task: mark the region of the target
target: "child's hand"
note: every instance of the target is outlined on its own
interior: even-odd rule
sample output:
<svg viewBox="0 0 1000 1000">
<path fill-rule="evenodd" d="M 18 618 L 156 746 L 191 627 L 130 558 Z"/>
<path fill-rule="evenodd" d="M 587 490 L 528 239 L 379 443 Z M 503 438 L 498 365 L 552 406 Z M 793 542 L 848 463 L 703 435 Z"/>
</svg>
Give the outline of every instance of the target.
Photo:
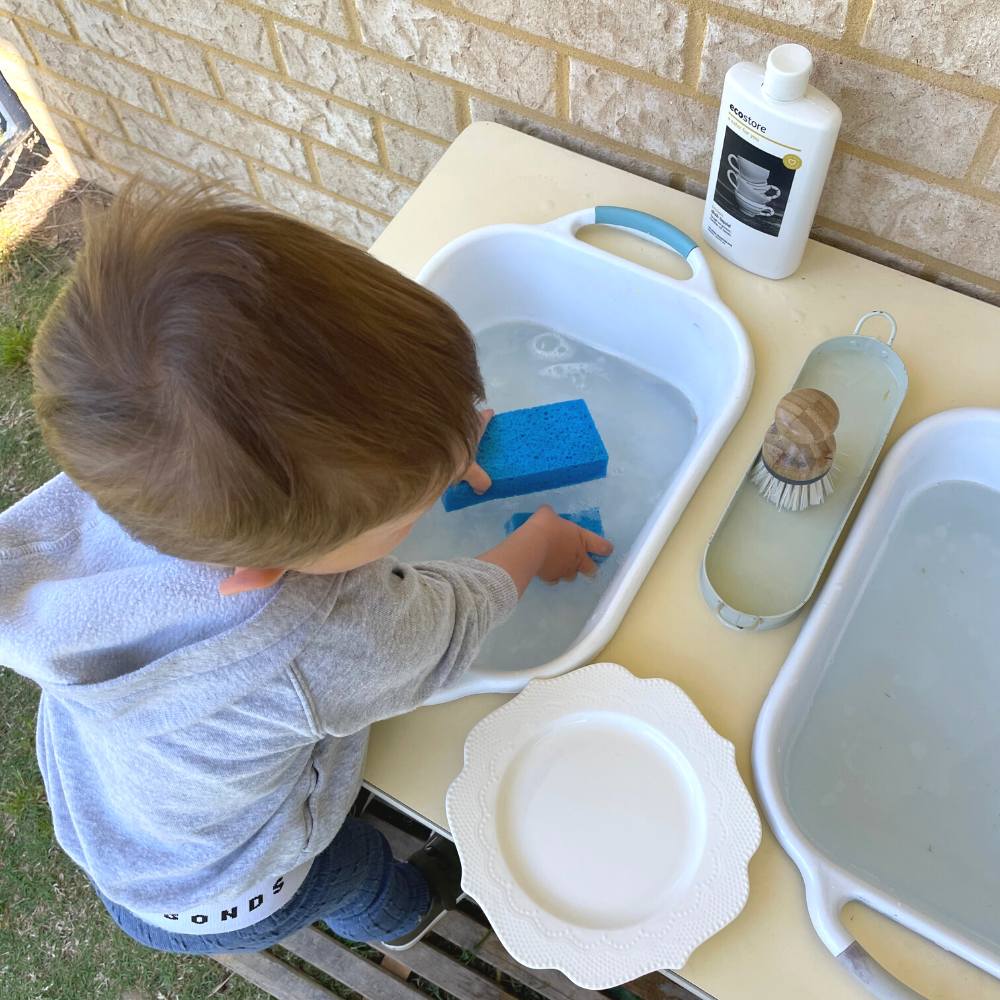
<svg viewBox="0 0 1000 1000">
<path fill-rule="evenodd" d="M 589 577 L 596 574 L 597 566 L 589 555 L 592 553 L 603 556 L 611 555 L 613 545 L 606 539 L 558 516 L 551 506 L 542 506 L 523 527 L 527 527 L 533 523 L 546 540 L 545 554 L 536 575 L 546 583 L 557 583 L 561 580 L 572 581 L 579 572 Z"/>
<path fill-rule="evenodd" d="M 491 478 L 477 462 L 473 461 L 459 478 L 459 481 L 466 481 L 476 494 L 481 494 L 488 490 L 492 484 Z M 495 414 L 494 409 L 488 409 L 479 412 L 481 424 L 477 442 L 477 448 L 488 424 Z"/>
<path fill-rule="evenodd" d="M 550 506 L 543 506 L 520 528 L 494 548 L 477 558 L 493 563 L 508 571 L 521 595 L 535 576 L 549 583 L 572 579 L 581 572 L 589 576 L 596 573 L 597 567 L 588 553 L 605 556 L 611 554 L 613 546 L 608 540 L 558 516 Z"/>
</svg>

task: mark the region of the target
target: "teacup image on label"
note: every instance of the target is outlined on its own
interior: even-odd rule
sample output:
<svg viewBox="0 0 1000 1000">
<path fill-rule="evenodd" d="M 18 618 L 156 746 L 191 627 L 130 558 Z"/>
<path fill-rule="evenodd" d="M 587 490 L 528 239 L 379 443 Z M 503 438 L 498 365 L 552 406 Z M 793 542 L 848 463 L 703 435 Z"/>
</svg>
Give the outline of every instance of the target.
<svg viewBox="0 0 1000 1000">
<path fill-rule="evenodd" d="M 759 197 L 765 200 L 772 200 L 780 196 L 781 190 L 778 186 L 771 184 L 766 181 L 758 182 L 751 181 L 734 170 L 727 170 L 727 178 L 737 194 L 741 193 L 755 201 Z"/>
<path fill-rule="evenodd" d="M 760 165 L 745 157 L 730 153 L 727 158 L 730 165 L 733 169 L 751 181 L 762 182 L 766 182 L 769 177 L 769 171 L 767 167 Z"/>
<path fill-rule="evenodd" d="M 757 216 L 773 216 L 774 212 L 773 208 L 766 204 L 754 200 L 743 195 L 737 187 L 736 194 L 737 202 L 741 210 L 748 215 Z"/>
</svg>

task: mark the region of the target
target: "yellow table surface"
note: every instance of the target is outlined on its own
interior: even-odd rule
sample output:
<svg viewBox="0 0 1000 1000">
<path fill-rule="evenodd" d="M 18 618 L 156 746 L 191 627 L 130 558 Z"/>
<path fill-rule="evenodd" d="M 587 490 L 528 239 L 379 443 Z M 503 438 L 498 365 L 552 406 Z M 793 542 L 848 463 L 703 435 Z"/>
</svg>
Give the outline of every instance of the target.
<svg viewBox="0 0 1000 1000">
<path fill-rule="evenodd" d="M 761 634 L 731 632 L 714 619 L 699 592 L 698 573 L 706 543 L 759 445 L 778 398 L 788 389 L 810 349 L 827 338 L 851 333 L 858 316 L 873 307 L 891 311 L 900 326 L 896 347 L 910 371 L 909 392 L 889 442 L 922 418 L 954 406 L 1000 406 L 1000 309 L 824 245 L 812 241 L 796 274 L 776 283 L 745 272 L 705 249 L 720 295 L 741 320 L 753 345 L 757 373 L 749 406 L 675 528 L 614 638 L 599 658 L 619 662 L 639 676 L 666 677 L 683 687 L 715 729 L 735 744 L 738 767 L 752 791 L 750 752 L 753 727 L 760 707 L 797 634 L 804 615 L 786 627 Z M 413 277 L 436 250 L 465 231 L 500 222 L 539 223 L 590 205 L 613 204 L 644 210 L 668 220 L 698 240 L 703 201 L 492 123 L 478 123 L 465 130 L 371 249 L 375 255 Z M 800 875 L 765 825 L 763 841 L 750 866 L 750 898 L 740 917 L 696 950 L 679 975 L 720 1000 L 858 1000 L 868 995 L 833 959 L 814 933 L 807 914 Z M 365 776 L 370 783 L 436 826 L 446 827 L 444 804 L 447 787 L 461 769 L 464 738 L 475 723 L 507 699 L 487 694 L 416 711 L 374 727 Z M 1000 1000 L 1000 982 L 863 907 L 851 905 L 843 914 L 849 930 L 882 964 L 931 1000 Z M 662 271 L 683 277 L 687 268 L 669 252 L 606 227 L 592 230 L 591 242 Z M 865 331 L 882 334 L 879 320 Z"/>
</svg>

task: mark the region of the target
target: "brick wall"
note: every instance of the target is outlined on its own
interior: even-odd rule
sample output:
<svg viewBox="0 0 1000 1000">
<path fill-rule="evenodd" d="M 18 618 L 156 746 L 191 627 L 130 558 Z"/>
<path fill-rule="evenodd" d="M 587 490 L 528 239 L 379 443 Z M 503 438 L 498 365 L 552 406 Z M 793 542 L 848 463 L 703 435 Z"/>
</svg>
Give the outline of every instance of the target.
<svg viewBox="0 0 1000 1000">
<path fill-rule="evenodd" d="M 814 81 L 844 109 L 843 131 L 817 221 L 818 238 L 963 291 L 1000 302 L 1000 16 L 992 0 L 545 0 L 0 0 L 0 65 L 50 139 L 82 175 L 114 189 L 133 171 L 163 185 L 197 174 L 218 179 L 281 210 L 296 213 L 364 246 L 372 241 L 461 128 L 478 118 L 499 121 L 684 190 L 703 195 L 722 79 L 728 66 L 742 57 L 760 60 L 780 40 L 809 45 L 817 65 Z"/>
</svg>

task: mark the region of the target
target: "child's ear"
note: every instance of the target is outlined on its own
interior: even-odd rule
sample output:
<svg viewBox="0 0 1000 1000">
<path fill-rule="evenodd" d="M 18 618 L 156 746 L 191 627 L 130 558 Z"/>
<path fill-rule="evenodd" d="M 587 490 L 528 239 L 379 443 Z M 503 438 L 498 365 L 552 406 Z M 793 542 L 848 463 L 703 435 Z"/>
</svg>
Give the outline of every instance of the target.
<svg viewBox="0 0 1000 1000">
<path fill-rule="evenodd" d="M 231 575 L 221 581 L 218 587 L 219 593 L 224 596 L 230 596 L 254 590 L 266 589 L 277 583 L 285 572 L 284 568 L 270 568 L 262 569 L 242 567 L 236 567 Z"/>
</svg>

